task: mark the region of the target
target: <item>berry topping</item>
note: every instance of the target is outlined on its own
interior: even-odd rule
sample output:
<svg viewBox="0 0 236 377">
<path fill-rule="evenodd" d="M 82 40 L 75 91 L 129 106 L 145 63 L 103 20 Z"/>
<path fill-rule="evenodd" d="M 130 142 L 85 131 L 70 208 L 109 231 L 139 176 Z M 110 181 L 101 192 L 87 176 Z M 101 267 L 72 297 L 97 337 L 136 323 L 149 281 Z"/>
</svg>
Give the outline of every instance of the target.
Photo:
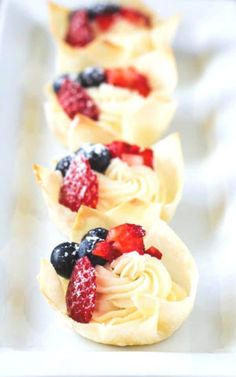
<svg viewBox="0 0 236 377">
<path fill-rule="evenodd" d="M 150 21 L 149 17 L 145 15 L 141 12 L 137 10 L 132 8 L 128 8 L 124 7 L 125 8 L 121 8 L 120 15 L 121 13 L 121 17 L 125 18 L 128 21 L 141 27 L 149 27 L 150 25 Z"/>
<path fill-rule="evenodd" d="M 67 289 L 66 296 L 66 302 L 68 315 L 74 320 L 81 323 L 89 323 L 92 317 L 95 308 L 96 288 L 96 281 L 95 270 L 87 256 L 78 260 L 74 267 L 69 284 Z"/>
<path fill-rule="evenodd" d="M 87 237 L 96 237 L 100 239 L 101 240 L 105 240 L 107 236 L 108 232 L 108 230 L 104 228 L 99 227 L 97 228 L 92 229 L 87 233 L 86 233 L 82 239 L 83 240 Z"/>
<path fill-rule="evenodd" d="M 67 172 L 64 178 L 63 183 L 60 190 L 59 199 L 59 203 L 71 209 L 72 211 L 77 212 L 82 204 L 86 205 L 92 208 L 96 208 L 98 200 L 98 180 L 96 174 L 92 170 L 88 161 L 84 157 L 83 155 L 79 154 L 73 159 Z"/>
<path fill-rule="evenodd" d="M 136 251 L 141 254 L 145 253 L 144 252 L 144 245 L 143 238 L 145 234 L 145 231 L 142 226 L 131 224 L 124 224 L 111 228 L 108 233 L 106 240 L 108 242 L 112 242 L 113 248 L 121 253 L 121 254 L 129 252 Z"/>
<path fill-rule="evenodd" d="M 60 160 L 57 164 L 55 168 L 55 170 L 56 170 L 60 171 L 63 177 L 65 177 L 67 170 L 68 170 L 72 160 L 72 157 L 73 156 L 69 155 L 65 157 Z"/>
<path fill-rule="evenodd" d="M 68 279 L 71 275 L 73 269 L 77 259 L 78 259 L 77 253 L 77 249 L 79 245 L 73 242 L 72 243 L 68 242 L 67 242 L 60 244 L 53 249 L 51 256 L 51 263 L 55 269 L 58 275 Z"/>
<path fill-rule="evenodd" d="M 103 241 L 96 243 L 95 247 L 92 252 L 94 256 L 95 257 L 99 258 L 99 257 L 104 259 L 105 261 L 112 262 L 112 260 L 113 260 L 122 255 L 123 254 L 119 251 L 113 248 L 113 243 L 111 242 Z"/>
<path fill-rule="evenodd" d="M 86 10 L 79 10 L 70 14 L 70 20 L 67 33 L 65 40 L 67 43 L 74 47 L 82 47 L 86 45 L 91 42 L 94 38 L 94 33 L 89 21 L 88 17 L 87 12 Z"/>
<path fill-rule="evenodd" d="M 116 4 L 112 3 L 98 3 L 88 9 L 88 16 L 91 20 L 100 15 L 109 14 L 111 15 L 120 11 L 120 6 Z"/>
<path fill-rule="evenodd" d="M 94 266 L 99 265 L 104 265 L 106 262 L 107 261 L 102 258 L 101 258 L 98 256 L 93 255 L 93 251 L 97 243 L 99 243 L 103 240 L 101 238 L 94 236 L 85 235 L 87 236 L 82 240 L 80 244 L 79 243 L 78 252 L 79 258 L 85 257 L 86 255 Z"/>
<path fill-rule="evenodd" d="M 60 76 L 53 82 L 53 88 L 56 93 L 59 91 L 63 83 L 68 77 L 68 76 L 69 75 L 65 74 Z"/>
<path fill-rule="evenodd" d="M 111 68 L 106 70 L 107 82 L 112 85 L 137 91 L 140 94 L 145 97 L 148 96 L 151 90 L 150 86 L 146 77 L 142 74 L 138 72 L 133 68 L 131 67 L 127 67 L 129 68 Z"/>
<path fill-rule="evenodd" d="M 88 67 L 90 68 L 86 68 L 83 72 L 81 72 L 79 76 L 80 80 L 82 86 L 86 88 L 89 87 L 96 87 L 105 82 L 106 80 L 106 78 L 105 73 L 103 68 L 95 67 Z"/>
<path fill-rule="evenodd" d="M 99 116 L 99 110 L 93 99 L 87 94 L 86 90 L 82 88 L 78 82 L 69 79 L 65 79 L 57 93 L 58 100 L 60 104 L 69 117 L 72 119 L 79 113 L 80 113 L 92 119 L 97 120 Z"/>
<path fill-rule="evenodd" d="M 147 167 L 153 168 L 153 150 L 149 148 L 147 148 L 141 151 L 139 146 L 120 141 L 115 141 L 107 145 L 107 147 L 109 150 L 113 159 L 117 157 L 121 159 L 131 166 L 142 165 L 149 166 Z"/>
<path fill-rule="evenodd" d="M 145 249 L 145 253 L 149 254 L 150 256 L 155 257 L 158 259 L 161 259 L 162 258 L 162 254 L 158 249 L 153 246 L 149 247 L 146 251 Z"/>
<path fill-rule="evenodd" d="M 103 173 L 107 168 L 110 163 L 111 157 L 110 153 L 107 147 L 102 144 L 84 144 L 82 148 L 81 148 L 75 153 L 83 155 L 85 158 L 89 160 L 90 165 L 93 170 Z"/>
</svg>

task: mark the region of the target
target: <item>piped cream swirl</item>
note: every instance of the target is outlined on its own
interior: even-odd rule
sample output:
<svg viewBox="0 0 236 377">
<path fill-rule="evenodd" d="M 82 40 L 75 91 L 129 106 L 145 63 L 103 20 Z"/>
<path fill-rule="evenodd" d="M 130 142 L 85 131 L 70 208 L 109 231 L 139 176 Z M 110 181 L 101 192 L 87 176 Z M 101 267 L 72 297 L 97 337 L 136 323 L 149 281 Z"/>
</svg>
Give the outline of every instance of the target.
<svg viewBox="0 0 236 377">
<path fill-rule="evenodd" d="M 141 321 L 155 314 L 158 318 L 158 300 L 178 301 L 183 299 L 187 296 L 185 290 L 173 282 L 169 273 L 162 262 L 156 258 L 146 255 L 141 255 L 136 252 L 132 252 L 123 255 L 106 266 L 96 266 L 97 296 L 96 309 L 93 315 L 93 321 L 112 325 L 126 323 L 130 321 Z"/>
<path fill-rule="evenodd" d="M 120 204 L 126 202 L 136 199 L 146 203 L 158 202 L 160 185 L 159 179 L 157 173 L 150 168 L 142 165 L 138 166 L 129 166 L 124 162 L 118 158 L 114 158 L 111 162 L 105 174 L 99 174 L 99 195 L 98 210 L 107 210 Z"/>
</svg>

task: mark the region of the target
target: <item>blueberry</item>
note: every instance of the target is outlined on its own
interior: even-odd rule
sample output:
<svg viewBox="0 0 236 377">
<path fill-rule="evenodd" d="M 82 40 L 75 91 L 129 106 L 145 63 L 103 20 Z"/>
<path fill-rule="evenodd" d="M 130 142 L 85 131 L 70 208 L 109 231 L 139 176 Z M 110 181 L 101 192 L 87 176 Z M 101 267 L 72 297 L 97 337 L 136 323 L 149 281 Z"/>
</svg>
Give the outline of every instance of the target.
<svg viewBox="0 0 236 377">
<path fill-rule="evenodd" d="M 70 278 L 72 271 L 77 259 L 78 259 L 78 249 L 79 245 L 73 242 L 72 243 L 68 242 L 67 242 L 60 244 L 53 249 L 50 260 L 58 275 L 68 279 Z"/>
<path fill-rule="evenodd" d="M 79 78 L 82 86 L 86 88 L 91 87 L 96 87 L 105 82 L 106 80 L 106 78 L 105 73 L 103 68 L 95 67 L 88 67 L 90 68 L 86 68 L 83 72 L 80 73 Z"/>
<path fill-rule="evenodd" d="M 86 233 L 82 239 L 83 240 L 87 237 L 96 237 L 102 239 L 100 240 L 105 240 L 107 236 L 108 232 L 108 230 L 104 228 L 99 227 L 97 228 L 91 229 L 87 234 Z"/>
<path fill-rule="evenodd" d="M 96 256 L 93 255 L 92 252 L 95 247 L 96 243 L 102 241 L 102 239 L 98 237 L 92 236 L 87 236 L 87 237 L 83 239 L 79 245 L 78 250 L 78 254 L 79 258 L 81 258 L 87 256 L 90 260 L 91 262 L 94 266 L 99 265 L 103 265 L 107 262 L 103 258 Z"/>
<path fill-rule="evenodd" d="M 111 157 L 111 155 L 107 147 L 102 144 L 85 144 L 75 153 L 78 154 L 83 154 L 89 161 L 91 168 L 96 171 L 103 173 L 107 168 L 110 163 Z"/>
<path fill-rule="evenodd" d="M 90 19 L 94 19 L 97 16 L 105 14 L 113 14 L 119 12 L 121 7 L 118 5 L 114 3 L 98 3 L 93 6 L 89 8 L 88 8 L 87 12 L 88 16 Z"/>
<path fill-rule="evenodd" d="M 60 76 L 53 82 L 53 86 L 54 92 L 56 92 L 57 93 L 60 89 L 63 83 L 68 77 L 68 76 L 69 75 L 65 74 Z"/>
<path fill-rule="evenodd" d="M 72 157 L 73 156 L 69 155 L 65 157 L 60 160 L 57 164 L 55 168 L 55 170 L 56 170 L 60 171 L 63 177 L 65 177 L 67 170 L 68 170 L 72 160 Z"/>
</svg>

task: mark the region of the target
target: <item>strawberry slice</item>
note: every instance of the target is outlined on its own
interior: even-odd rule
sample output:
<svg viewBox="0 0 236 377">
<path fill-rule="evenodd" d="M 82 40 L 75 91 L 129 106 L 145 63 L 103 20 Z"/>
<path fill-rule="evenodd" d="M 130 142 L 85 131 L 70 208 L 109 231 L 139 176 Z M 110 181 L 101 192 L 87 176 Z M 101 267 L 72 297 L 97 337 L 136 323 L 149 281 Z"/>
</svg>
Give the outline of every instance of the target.
<svg viewBox="0 0 236 377">
<path fill-rule="evenodd" d="M 75 265 L 73 269 L 72 273 L 67 290 L 66 295 L 66 302 L 68 315 L 74 320 L 81 323 L 89 323 L 92 317 L 93 312 L 95 307 L 96 289 L 96 282 L 95 269 L 92 265 L 88 257 L 83 257 L 78 260 Z"/>
<path fill-rule="evenodd" d="M 145 253 L 149 254 L 150 256 L 155 257 L 158 259 L 161 259 L 162 258 L 162 254 L 158 249 L 153 246 L 149 247 L 146 251 L 145 249 Z"/>
<path fill-rule="evenodd" d="M 114 158 L 119 157 L 120 159 L 122 155 L 125 154 L 138 154 L 140 150 L 140 147 L 136 145 L 134 145 L 121 141 L 114 141 L 111 143 L 106 145 L 110 152 L 112 157 Z"/>
<path fill-rule="evenodd" d="M 96 243 L 95 247 L 92 252 L 93 255 L 100 257 L 104 259 L 109 262 L 110 262 L 115 259 L 122 255 L 122 253 L 117 250 L 116 251 L 113 247 L 113 243 L 111 242 L 103 241 Z"/>
<path fill-rule="evenodd" d="M 136 251 L 140 254 L 144 254 L 144 245 L 143 238 L 145 234 L 145 231 L 142 226 L 137 225 L 133 224 L 124 224 L 111 228 L 108 233 L 106 240 L 108 242 L 112 242 L 113 248 L 121 253 L 121 254 L 129 252 Z"/>
<path fill-rule="evenodd" d="M 128 21 L 141 27 L 149 27 L 151 26 L 150 19 L 147 15 L 145 15 L 141 12 L 137 10 L 132 8 L 124 7 L 125 8 L 121 8 L 120 12 L 121 16 L 122 17 L 126 19 Z"/>
<path fill-rule="evenodd" d="M 110 13 L 105 13 L 96 16 L 95 20 L 100 30 L 105 32 L 109 30 L 116 21 L 120 18 L 120 14 L 118 13 L 108 14 Z"/>
<path fill-rule="evenodd" d="M 89 22 L 88 16 L 86 11 L 84 10 L 80 10 L 71 14 L 71 16 L 65 41 L 69 44 L 74 47 L 83 47 L 89 43 L 93 40 L 95 36 L 92 28 Z"/>
<path fill-rule="evenodd" d="M 77 212 L 82 204 L 86 205 L 92 208 L 96 208 L 98 200 L 98 179 L 96 174 L 92 170 L 88 161 L 82 154 L 78 154 L 72 161 L 66 174 L 64 178 L 63 183 L 60 189 L 59 198 L 59 203 L 71 209 L 72 211 Z"/>
<path fill-rule="evenodd" d="M 107 69 L 106 72 L 107 82 L 112 85 L 136 91 L 140 94 L 145 97 L 148 96 L 151 90 L 150 86 L 146 77 L 142 74 L 138 72 L 133 68 L 131 67 L 127 67 L 129 68 L 115 68 Z"/>
<path fill-rule="evenodd" d="M 94 100 L 90 97 L 85 89 L 81 87 L 79 83 L 75 81 L 69 79 L 65 79 L 62 84 L 58 92 L 57 93 L 57 97 L 59 102 L 63 109 L 72 120 L 76 115 L 80 113 L 94 120 L 98 120 L 99 116 L 99 110 Z"/>
<path fill-rule="evenodd" d="M 144 165 L 153 168 L 153 159 L 154 157 L 153 150 L 149 148 L 147 148 L 142 151 L 141 151 L 139 146 L 120 141 L 115 141 L 111 143 L 106 145 L 109 150 L 113 159 L 117 157 L 121 159 L 127 163 L 130 166 Z"/>
</svg>

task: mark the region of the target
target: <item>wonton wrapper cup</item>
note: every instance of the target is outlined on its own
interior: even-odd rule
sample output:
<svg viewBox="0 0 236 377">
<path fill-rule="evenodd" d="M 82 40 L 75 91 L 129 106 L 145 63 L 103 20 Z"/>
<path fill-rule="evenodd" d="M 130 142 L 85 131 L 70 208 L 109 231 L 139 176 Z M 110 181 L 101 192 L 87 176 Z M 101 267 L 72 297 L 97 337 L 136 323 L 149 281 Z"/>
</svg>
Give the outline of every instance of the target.
<svg viewBox="0 0 236 377">
<path fill-rule="evenodd" d="M 176 301 L 172 301 L 158 297 L 154 299 L 147 294 L 145 296 L 141 294 L 136 298 L 137 310 L 137 319 L 129 320 L 120 324 L 110 324 L 96 322 L 92 319 L 91 323 L 85 324 L 78 323 L 67 316 L 65 300 L 65 288 L 62 281 L 59 277 L 50 263 L 46 260 L 42 260 L 39 278 L 41 291 L 51 306 L 58 311 L 69 326 L 80 335 L 96 342 L 113 345 L 124 346 L 152 344 L 162 341 L 176 331 L 191 312 L 195 298 L 198 276 L 196 267 L 193 259 L 189 251 L 185 245 L 164 221 L 156 219 L 151 226 L 147 225 L 140 217 L 140 222 L 147 231 L 145 239 L 145 244 L 146 248 L 153 245 L 163 252 L 162 262 L 167 269 L 173 281 L 186 291 L 186 297 Z M 72 240 L 76 242 L 80 242 L 81 238 L 89 229 L 100 226 L 109 228 L 115 225 L 119 225 L 118 219 L 102 214 L 97 211 L 84 207 L 80 208 L 72 234 Z"/>
<path fill-rule="evenodd" d="M 116 26 L 116 31 L 109 30 L 107 33 L 102 33 L 98 36 L 90 43 L 83 47 L 73 47 L 64 41 L 67 32 L 68 24 L 68 18 L 70 10 L 49 2 L 49 21 L 51 32 L 56 40 L 58 49 L 57 68 L 58 73 L 62 73 L 82 70 L 88 66 L 95 65 L 108 66 L 127 65 L 135 58 L 148 52 L 160 49 L 171 43 L 179 23 L 179 16 L 175 16 L 171 17 L 166 20 L 162 20 L 159 18 L 139 0 L 118 0 L 117 3 L 125 6 L 129 6 L 139 10 L 150 16 L 153 24 L 153 28 L 134 28 L 127 30 L 127 23 L 120 24 L 119 31 Z M 127 33 L 129 36 L 127 39 Z"/>
<path fill-rule="evenodd" d="M 149 53 L 133 61 L 129 64 L 147 77 L 152 89 L 148 97 L 141 96 L 137 92 L 103 83 L 99 88 L 89 88 L 86 90 L 92 90 L 91 95 L 100 109 L 99 121 L 94 121 L 87 117 L 79 113 L 72 121 L 61 106 L 53 89 L 51 84 L 46 87 L 47 100 L 45 106 L 45 112 L 48 124 L 52 132 L 61 143 L 72 150 L 76 149 L 86 142 L 97 142 L 108 143 L 111 141 L 119 139 L 145 147 L 154 144 L 166 130 L 172 120 L 176 107 L 176 102 L 170 97 L 169 93 L 173 92 L 177 81 L 177 73 L 175 64 L 172 54 L 168 49 L 165 50 Z"/>
<path fill-rule="evenodd" d="M 144 218 L 146 222 L 152 223 L 155 218 L 160 217 L 168 222 L 171 219 L 181 198 L 183 186 L 183 160 L 180 140 L 178 134 L 173 134 L 162 140 L 152 147 L 154 154 L 154 168 L 158 175 L 160 183 L 158 201 L 146 202 L 139 199 L 128 200 L 103 212 L 120 220 L 120 223 L 127 222 L 139 224 L 140 220 Z M 61 173 L 38 165 L 33 165 L 36 181 L 40 185 L 46 204 L 48 208 L 50 217 L 60 231 L 67 236 L 69 236 L 76 217 L 76 212 L 73 212 L 68 208 L 58 203 L 59 193 L 63 180 Z"/>
</svg>

